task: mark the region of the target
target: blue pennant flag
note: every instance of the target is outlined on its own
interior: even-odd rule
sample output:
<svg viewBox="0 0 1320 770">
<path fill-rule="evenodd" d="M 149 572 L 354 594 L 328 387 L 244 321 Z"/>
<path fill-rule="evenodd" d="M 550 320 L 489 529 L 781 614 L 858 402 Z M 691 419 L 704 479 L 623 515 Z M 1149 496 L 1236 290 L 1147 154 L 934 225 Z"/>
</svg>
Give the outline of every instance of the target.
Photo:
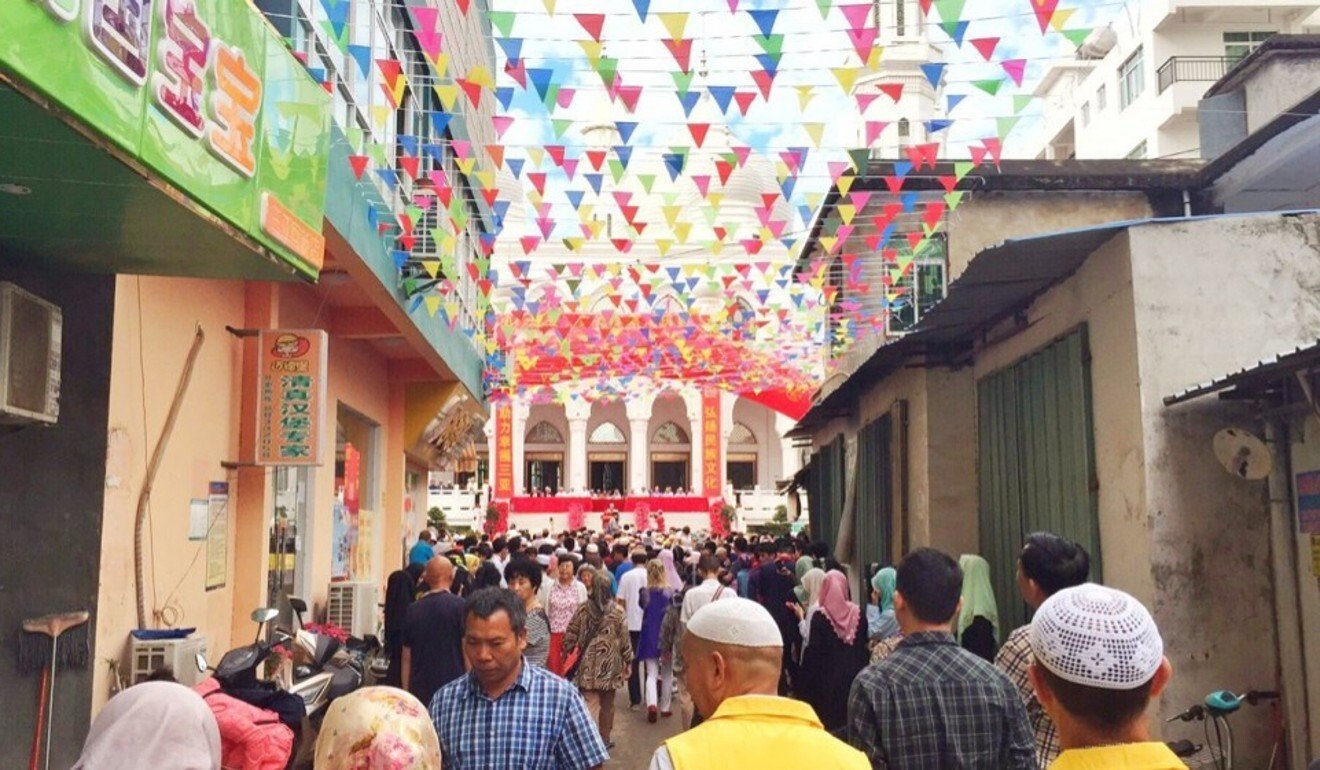
<svg viewBox="0 0 1320 770">
<path fill-rule="evenodd" d="M 347 47 L 347 51 L 359 67 L 360 71 L 364 76 L 369 75 L 371 56 L 371 48 L 365 45 L 349 44 Z M 347 7 L 349 3 L 340 0 L 341 4 Z"/>
<path fill-rule="evenodd" d="M 679 174 L 681 174 L 684 164 L 685 158 L 682 154 L 676 153 L 665 153 L 663 156 L 665 164 L 671 177 L 671 181 L 676 181 Z"/>
<path fill-rule="evenodd" d="M 670 275 L 671 281 L 677 281 L 682 268 L 675 266 L 665 267 L 666 272 Z"/>
<path fill-rule="evenodd" d="M 722 112 L 727 112 L 732 101 L 735 91 L 735 87 L 731 86 L 711 86 L 708 90 Z"/>
<path fill-rule="evenodd" d="M 323 83 L 326 79 L 326 73 L 325 69 L 319 68 L 312 68 L 308 67 L 306 71 L 316 83 Z"/>
<path fill-rule="evenodd" d="M 798 209 L 803 222 L 809 224 L 812 220 L 814 213 L 810 207 L 804 204 L 799 206 Z"/>
<path fill-rule="evenodd" d="M 445 157 L 444 146 L 440 144 L 431 143 L 424 145 L 423 149 L 427 155 L 439 165 L 443 165 Z"/>
<path fill-rule="evenodd" d="M 790 198 L 795 187 L 797 177 L 790 175 L 781 183 L 781 188 L 783 196 L 786 200 Z"/>
<path fill-rule="evenodd" d="M 921 70 L 933 88 L 938 88 L 941 79 L 946 66 L 946 64 L 941 62 L 933 62 L 929 63 L 924 63 L 920 65 Z"/>
<path fill-rule="evenodd" d="M 504 52 L 507 59 L 511 61 L 516 61 L 520 59 L 523 42 L 523 38 L 498 38 L 496 41 Z"/>
<path fill-rule="evenodd" d="M 903 160 L 905 161 L 895 161 L 893 164 L 893 175 L 898 178 L 902 179 L 913 170 L 914 164 L 910 161 Z"/>
<path fill-rule="evenodd" d="M 642 22 L 646 22 L 649 12 L 650 0 L 633 0 L 634 6 Z"/>
<path fill-rule="evenodd" d="M 747 12 L 752 18 L 760 30 L 763 36 L 767 36 L 771 35 L 779 13 L 778 9 L 756 9 Z"/>
<path fill-rule="evenodd" d="M 492 207 L 492 209 L 498 220 L 502 221 L 505 217 L 511 205 L 511 201 L 507 200 L 496 200 Z"/>
<path fill-rule="evenodd" d="M 756 295 L 763 306 L 768 300 L 769 294 L 769 290 L 757 290 Z"/>
<path fill-rule="evenodd" d="M 772 75 L 778 74 L 778 66 L 782 58 L 782 54 L 759 53 L 754 56 L 764 71 Z"/>
<path fill-rule="evenodd" d="M 937 133 L 946 129 L 952 125 L 953 121 L 945 119 L 934 119 L 925 122 L 929 133 Z"/>
<path fill-rule="evenodd" d="M 396 188 L 398 183 L 397 173 L 391 169 L 376 169 L 375 171 L 379 178 L 392 190 Z"/>
<path fill-rule="evenodd" d="M 505 163 L 508 168 L 513 175 L 515 179 L 520 179 L 526 160 L 521 158 L 506 158 Z"/>
<path fill-rule="evenodd" d="M 325 10 L 337 40 L 342 40 L 347 26 L 350 9 L 350 3 L 345 0 L 322 0 L 321 5 Z"/>
<path fill-rule="evenodd" d="M 577 190 L 569 190 L 565 192 L 568 199 L 574 210 L 579 209 L 585 197 L 585 191 Z"/>
<path fill-rule="evenodd" d="M 603 174 L 597 173 L 588 173 L 583 175 L 586 180 L 595 193 L 599 195 L 601 192 L 603 180 Z"/>
<path fill-rule="evenodd" d="M 495 95 L 497 100 L 504 110 L 508 110 L 514 96 L 514 88 L 511 86 L 505 86 L 495 89 Z"/>
<path fill-rule="evenodd" d="M 946 97 L 946 113 L 951 113 L 960 102 L 966 98 L 966 94 L 951 94 Z"/>
<path fill-rule="evenodd" d="M 439 111 L 433 111 L 428 113 L 430 116 L 432 126 L 436 136 L 443 136 L 447 130 L 453 117 L 451 113 Z"/>
<path fill-rule="evenodd" d="M 903 207 L 903 211 L 909 213 L 915 210 L 915 208 L 918 198 L 918 193 L 915 191 L 904 192 L 900 199 Z"/>
<path fill-rule="evenodd" d="M 619 133 L 621 140 L 625 143 L 630 142 L 632 136 L 638 125 L 637 122 L 628 121 L 630 122 L 616 122 L 615 126 Z"/>
<path fill-rule="evenodd" d="M 406 155 L 415 157 L 419 155 L 419 143 L 417 137 L 409 135 L 398 135 L 397 140 Z"/>
<path fill-rule="evenodd" d="M 547 98 L 548 90 L 554 78 L 554 70 L 550 68 L 534 68 L 527 70 L 527 74 L 528 80 L 535 90 L 539 98 L 544 101 Z"/>
<path fill-rule="evenodd" d="M 397 270 L 398 269 L 402 269 L 407 263 L 410 256 L 408 252 L 404 250 L 396 250 L 391 251 L 392 258 Z"/>
<path fill-rule="evenodd" d="M 614 153 L 625 170 L 629 165 L 633 149 L 631 146 L 621 145 L 613 147 Z"/>
<path fill-rule="evenodd" d="M 955 22 L 946 22 L 940 25 L 943 30 L 951 37 L 958 46 L 961 46 L 966 33 L 969 27 L 969 21 L 964 20 Z"/>
<path fill-rule="evenodd" d="M 699 101 L 701 94 L 696 91 L 690 91 L 685 94 L 679 95 L 678 98 L 684 109 L 685 116 L 690 117 L 693 110 Z"/>
<path fill-rule="evenodd" d="M 888 243 L 893 234 L 895 226 L 892 222 L 886 226 L 880 235 L 879 246 L 882 247 Z"/>
</svg>

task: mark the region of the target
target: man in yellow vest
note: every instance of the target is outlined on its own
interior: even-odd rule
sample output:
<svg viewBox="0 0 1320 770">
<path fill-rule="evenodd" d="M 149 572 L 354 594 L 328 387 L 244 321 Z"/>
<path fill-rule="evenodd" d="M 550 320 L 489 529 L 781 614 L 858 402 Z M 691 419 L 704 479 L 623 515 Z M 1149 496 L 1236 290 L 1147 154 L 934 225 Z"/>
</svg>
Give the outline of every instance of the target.
<svg viewBox="0 0 1320 770">
<path fill-rule="evenodd" d="M 784 639 L 769 612 L 756 602 L 733 597 L 701 607 L 691 616 L 681 643 L 687 687 L 699 713 L 712 715 L 702 724 L 665 742 L 653 755 L 649 770 L 696 770 L 707 767 L 722 770 L 764 770 L 771 767 L 818 767 L 842 770 L 871 770 L 867 756 L 828 734 L 811 707 L 805 703 L 777 696 Z"/>
</svg>

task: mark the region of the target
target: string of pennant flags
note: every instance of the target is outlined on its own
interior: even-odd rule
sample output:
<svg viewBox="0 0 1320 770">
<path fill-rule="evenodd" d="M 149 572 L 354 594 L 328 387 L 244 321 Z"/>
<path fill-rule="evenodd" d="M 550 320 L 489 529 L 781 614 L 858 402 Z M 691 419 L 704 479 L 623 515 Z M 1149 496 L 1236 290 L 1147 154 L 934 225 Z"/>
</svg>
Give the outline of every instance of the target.
<svg viewBox="0 0 1320 770">
<path fill-rule="evenodd" d="M 965 17 L 966 0 L 917 0 L 921 16 L 908 27 L 940 57 L 906 69 L 885 55 L 912 42 L 888 35 L 879 11 L 893 4 L 818 0 L 774 4 L 719 0 L 595 2 L 585 11 L 568 0 L 505 0 L 486 10 L 466 0 L 394 4 L 413 29 L 403 49 L 362 43 L 350 27 L 349 0 L 320 0 L 320 32 L 352 62 L 371 94 L 367 117 L 373 128 L 348 130 L 350 170 L 359 181 L 385 193 L 366 217 L 391 247 L 402 289 L 415 305 L 472 338 L 486 356 L 485 379 L 493 398 L 519 393 L 538 399 L 566 398 L 563 382 L 595 382 L 601 398 L 614 395 L 636 378 L 676 378 L 750 395 L 790 414 L 802 412 L 825 371 L 823 351 L 887 329 L 892 313 L 915 300 L 915 266 L 940 256 L 943 222 L 971 194 L 967 182 L 995 171 L 1010 135 L 1033 111 L 1032 74 L 1074 52 L 1093 31 L 1058 0 L 1023 0 L 1020 12 Z M 457 32 L 442 26 L 454 18 L 478 23 L 495 57 L 481 62 L 451 45 Z M 382 131 L 402 108 L 420 117 L 412 133 Z M 336 74 L 306 58 L 309 73 L 333 90 Z"/>
</svg>

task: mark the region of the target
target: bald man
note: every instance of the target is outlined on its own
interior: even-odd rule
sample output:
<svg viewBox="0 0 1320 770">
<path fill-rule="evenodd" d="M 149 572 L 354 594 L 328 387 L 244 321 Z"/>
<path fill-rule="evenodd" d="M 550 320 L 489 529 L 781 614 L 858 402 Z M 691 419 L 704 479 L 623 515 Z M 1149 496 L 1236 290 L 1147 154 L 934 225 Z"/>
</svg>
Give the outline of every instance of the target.
<svg viewBox="0 0 1320 770">
<path fill-rule="evenodd" d="M 687 687 L 699 713 L 714 715 L 698 726 L 667 741 L 653 755 L 649 770 L 697 770 L 705 768 L 724 770 L 764 770 L 768 768 L 838 768 L 842 770 L 870 770 L 870 764 L 865 755 L 827 733 L 812 708 L 805 703 L 777 696 L 783 653 L 783 639 L 775 620 L 760 604 L 740 597 L 707 604 L 692 615 L 681 643 Z"/>
<path fill-rule="evenodd" d="M 429 590 L 423 597 L 409 606 L 403 630 L 402 685 L 424 704 L 429 704 L 436 690 L 464 674 L 462 640 L 465 606 L 463 600 L 451 592 L 455 567 L 445 556 L 435 556 L 426 563 L 422 578 Z"/>
</svg>

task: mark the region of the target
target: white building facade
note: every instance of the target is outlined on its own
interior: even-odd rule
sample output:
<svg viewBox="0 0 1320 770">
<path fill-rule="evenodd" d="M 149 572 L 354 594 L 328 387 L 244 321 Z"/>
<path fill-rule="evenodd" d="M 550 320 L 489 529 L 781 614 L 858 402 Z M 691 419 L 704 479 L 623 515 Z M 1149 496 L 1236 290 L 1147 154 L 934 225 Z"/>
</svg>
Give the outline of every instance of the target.
<svg viewBox="0 0 1320 770">
<path fill-rule="evenodd" d="M 1197 122 L 1198 102 L 1210 86 L 1272 34 L 1303 32 L 1313 27 L 1309 20 L 1320 4 L 1290 1 L 1238 3 L 1231 0 L 1147 0 L 1131 3 L 1119 10 L 1107 29 L 1101 29 L 1079 50 L 1078 59 L 1054 65 L 1045 74 L 1034 94 L 1045 101 L 1044 129 L 1024 148 L 1015 154 L 1039 159 L 1200 158 Z"/>
</svg>

